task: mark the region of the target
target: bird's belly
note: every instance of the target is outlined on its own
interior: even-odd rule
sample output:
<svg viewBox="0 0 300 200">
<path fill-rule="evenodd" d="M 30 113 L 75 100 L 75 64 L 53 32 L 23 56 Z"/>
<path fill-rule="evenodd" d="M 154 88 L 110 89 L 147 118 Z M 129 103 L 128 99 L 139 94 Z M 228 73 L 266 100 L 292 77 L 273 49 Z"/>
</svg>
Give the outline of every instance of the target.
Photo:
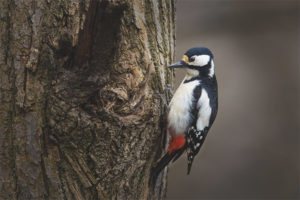
<svg viewBox="0 0 300 200">
<path fill-rule="evenodd" d="M 170 108 L 168 119 L 168 124 L 176 134 L 183 134 L 187 129 L 190 123 L 190 118 L 191 118 L 189 110 L 190 110 L 190 108 L 182 103 L 181 103 L 178 101 L 174 101 L 172 106 Z"/>
<path fill-rule="evenodd" d="M 194 88 L 200 83 L 197 81 L 191 81 L 193 82 L 186 83 L 182 83 L 176 91 L 170 103 L 169 108 L 170 106 L 168 117 L 168 126 L 171 128 L 175 135 L 179 135 L 185 133 L 189 127 L 192 120 L 192 118 L 190 110 L 194 99 L 193 94 Z"/>
</svg>

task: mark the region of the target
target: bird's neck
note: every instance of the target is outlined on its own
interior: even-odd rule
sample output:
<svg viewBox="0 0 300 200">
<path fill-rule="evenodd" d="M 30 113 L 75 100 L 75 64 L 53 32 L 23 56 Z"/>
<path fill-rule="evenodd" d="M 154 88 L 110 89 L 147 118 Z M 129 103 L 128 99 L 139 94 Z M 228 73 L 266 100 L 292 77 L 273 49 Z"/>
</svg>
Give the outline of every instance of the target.
<svg viewBox="0 0 300 200">
<path fill-rule="evenodd" d="M 214 74 L 214 68 L 213 63 L 212 65 L 208 65 L 200 68 L 194 69 L 188 68 L 186 69 L 186 73 L 185 80 L 190 81 L 188 80 L 196 79 L 209 78 L 213 78 Z"/>
<path fill-rule="evenodd" d="M 199 77 L 201 80 L 201 76 L 203 78 L 213 78 L 214 76 L 214 62 L 212 59 L 208 64 L 202 67 L 198 67 L 190 66 L 187 68 L 186 69 L 186 79 L 193 79 L 197 77 Z"/>
<path fill-rule="evenodd" d="M 186 74 L 185 79 L 187 80 L 192 79 L 199 76 L 200 74 L 199 70 L 193 69 L 191 69 L 187 68 L 186 70 Z"/>
</svg>

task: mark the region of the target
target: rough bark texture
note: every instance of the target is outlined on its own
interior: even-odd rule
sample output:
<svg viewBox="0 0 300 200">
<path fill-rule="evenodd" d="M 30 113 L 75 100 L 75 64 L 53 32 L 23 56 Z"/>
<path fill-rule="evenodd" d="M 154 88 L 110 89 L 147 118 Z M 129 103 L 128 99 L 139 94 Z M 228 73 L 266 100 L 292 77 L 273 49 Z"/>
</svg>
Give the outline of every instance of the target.
<svg viewBox="0 0 300 200">
<path fill-rule="evenodd" d="M 87 0 L 63 0 L 59 1 L 41 0 L 2 0 L 0 4 L 0 133 L 0 199 L 161 199 L 164 194 L 166 185 L 165 178 L 161 176 L 153 193 L 148 187 L 150 168 L 161 154 L 165 144 L 163 123 L 165 110 L 164 101 L 168 101 L 169 97 L 165 91 L 166 86 L 171 80 L 172 75 L 166 67 L 174 57 L 174 2 L 170 0 L 93 1 Z"/>
</svg>

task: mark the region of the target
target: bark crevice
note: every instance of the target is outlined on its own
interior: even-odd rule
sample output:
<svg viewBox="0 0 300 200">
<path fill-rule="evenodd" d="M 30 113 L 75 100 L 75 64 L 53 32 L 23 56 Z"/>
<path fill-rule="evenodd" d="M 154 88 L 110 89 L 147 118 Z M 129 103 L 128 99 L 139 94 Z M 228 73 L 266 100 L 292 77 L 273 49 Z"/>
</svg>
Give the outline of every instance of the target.
<svg viewBox="0 0 300 200">
<path fill-rule="evenodd" d="M 172 20 L 174 12 L 164 9 L 171 6 L 172 1 L 113 1 L 107 0 L 99 1 L 81 0 L 70 2 L 65 0 L 57 2 L 37 1 L 33 0 L 15 5 L 12 0 L 5 0 L 0 6 L 0 29 L 1 44 L 7 48 L 0 50 L 1 97 L 0 112 L 0 147 L 5 150 L 0 155 L 0 161 L 4 161 L 1 167 L 4 173 L 8 172 L 9 176 L 1 173 L 0 197 L 12 199 L 112 199 L 161 199 L 165 192 L 165 183 L 157 185 L 157 190 L 153 193 L 148 187 L 150 169 L 163 150 L 165 143 L 160 141 L 165 134 L 164 123 L 165 106 L 163 102 L 169 100 L 165 90 L 165 83 L 170 83 L 171 77 L 165 67 L 170 63 L 174 45 L 171 41 L 173 30 L 168 30 L 168 26 L 163 26 L 163 15 Z M 156 33 L 159 28 L 161 43 L 157 43 Z M 159 24 L 153 21 L 159 18 Z M 161 180 L 165 182 L 165 173 Z M 3 19 L 2 9 L 6 15 Z"/>
</svg>

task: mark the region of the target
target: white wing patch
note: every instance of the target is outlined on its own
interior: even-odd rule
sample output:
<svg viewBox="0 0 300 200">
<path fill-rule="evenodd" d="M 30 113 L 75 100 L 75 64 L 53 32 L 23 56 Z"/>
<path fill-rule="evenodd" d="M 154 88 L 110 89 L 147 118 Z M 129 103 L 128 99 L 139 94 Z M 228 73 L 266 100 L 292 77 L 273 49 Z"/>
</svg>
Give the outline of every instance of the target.
<svg viewBox="0 0 300 200">
<path fill-rule="evenodd" d="M 191 122 L 191 116 L 190 109 L 192 105 L 194 99 L 193 94 L 193 92 L 196 86 L 199 85 L 199 80 L 192 81 L 187 83 L 184 83 L 185 79 L 183 81 L 176 91 L 171 101 L 169 106 L 170 108 L 168 116 L 168 121 L 169 125 L 175 132 L 175 134 L 182 134 L 186 132 Z"/>
<path fill-rule="evenodd" d="M 198 101 L 197 106 L 199 109 L 197 123 L 196 122 L 197 130 L 198 130 L 202 131 L 204 128 L 209 126 L 209 122 L 211 114 L 212 109 L 211 109 L 210 105 L 210 101 L 208 97 L 208 95 L 205 89 L 202 89 L 201 97 L 200 97 Z"/>
<path fill-rule="evenodd" d="M 213 77 L 214 73 L 214 63 L 212 59 L 211 61 L 211 66 L 209 74 L 210 77 Z"/>
</svg>

